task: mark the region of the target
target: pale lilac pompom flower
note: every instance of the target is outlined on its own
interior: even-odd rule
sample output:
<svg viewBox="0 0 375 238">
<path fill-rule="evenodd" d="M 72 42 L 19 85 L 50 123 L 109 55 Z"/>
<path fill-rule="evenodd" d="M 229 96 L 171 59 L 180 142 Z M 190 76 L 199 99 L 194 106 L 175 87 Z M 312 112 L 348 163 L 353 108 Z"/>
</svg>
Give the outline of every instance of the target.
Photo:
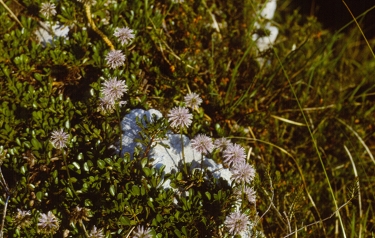
<svg viewBox="0 0 375 238">
<path fill-rule="evenodd" d="M 128 89 L 126 84 L 124 80 L 117 80 L 117 78 L 115 77 L 108 80 L 107 80 L 102 84 L 103 86 L 101 90 L 101 92 L 105 98 L 115 101 L 122 98 L 125 93 L 126 93 Z"/>
<path fill-rule="evenodd" d="M 103 231 L 103 229 L 99 229 L 99 231 L 95 225 L 94 225 L 92 229 L 89 234 L 89 238 L 103 238 L 105 237 Z"/>
<path fill-rule="evenodd" d="M 182 127 L 186 127 L 186 128 L 190 126 L 192 122 L 192 114 L 190 114 L 188 109 L 184 107 L 176 107 L 172 109 L 171 109 L 168 114 L 167 116 L 170 123 L 171 127 L 175 128 Z"/>
<path fill-rule="evenodd" d="M 186 106 L 192 108 L 194 110 L 198 110 L 200 105 L 202 102 L 202 100 L 198 94 L 194 93 L 189 93 L 184 97 L 184 101 Z"/>
<path fill-rule="evenodd" d="M 102 86 L 101 92 L 102 96 L 100 98 L 99 111 L 106 112 L 113 112 L 115 108 L 116 102 L 124 96 L 128 89 L 126 84 L 124 80 L 119 80 L 118 81 L 116 77 L 112 78 L 111 78 L 103 83 Z M 119 101 L 119 106 L 126 104 L 126 101 Z"/>
<path fill-rule="evenodd" d="M 137 225 L 137 230 L 133 232 L 133 236 L 131 237 L 136 238 L 149 238 L 153 237 L 151 235 L 151 230 L 149 228 L 145 229 L 144 227 L 139 225 L 138 227 Z"/>
<path fill-rule="evenodd" d="M 125 56 L 121 51 L 122 50 L 111 50 L 107 55 L 105 58 L 106 62 L 107 60 L 107 66 L 108 64 L 110 68 L 115 69 L 123 65 L 125 61 L 126 57 Z"/>
<path fill-rule="evenodd" d="M 227 147 L 223 152 L 224 162 L 230 166 L 231 164 L 234 165 L 243 161 L 247 158 L 246 157 L 245 149 L 241 146 L 237 144 L 231 144 L 227 146 Z"/>
<path fill-rule="evenodd" d="M 224 138 L 215 139 L 214 144 L 215 148 L 216 148 L 220 151 L 222 151 L 226 149 L 231 143 L 231 141 L 230 140 L 223 137 Z"/>
<path fill-rule="evenodd" d="M 249 164 L 244 160 L 242 162 L 234 164 L 233 169 L 232 167 L 231 172 L 232 174 L 231 179 L 237 183 L 251 183 L 255 176 L 255 169 Z"/>
<path fill-rule="evenodd" d="M 69 138 L 69 134 L 63 131 L 65 130 L 61 129 L 59 130 L 57 130 L 53 131 L 50 140 L 51 144 L 57 149 L 61 149 L 67 146 L 68 138 Z"/>
<path fill-rule="evenodd" d="M 192 148 L 199 152 L 203 154 L 211 153 L 214 148 L 214 146 L 211 138 L 205 135 L 201 134 L 200 134 L 195 137 L 195 138 L 191 140 L 191 144 Z"/>
<path fill-rule="evenodd" d="M 246 187 L 244 190 L 244 192 L 248 201 L 249 202 L 253 204 L 257 203 L 256 202 L 256 191 L 251 187 Z"/>
<path fill-rule="evenodd" d="M 43 213 L 39 215 L 37 227 L 38 227 L 38 232 L 44 234 L 49 234 L 47 235 L 55 234 L 59 229 L 59 221 L 51 211 L 50 210 L 47 214 Z"/>
<path fill-rule="evenodd" d="M 240 233 L 243 231 L 245 231 L 250 222 L 247 216 L 246 215 L 239 212 L 233 212 L 227 216 L 225 221 L 224 224 L 231 234 L 235 235 Z"/>
<path fill-rule="evenodd" d="M 249 203 L 255 204 L 256 202 L 256 191 L 252 188 L 254 187 L 245 186 L 245 188 L 242 188 L 242 186 L 240 187 L 236 187 L 234 191 L 234 193 L 237 197 L 241 198 L 243 193 L 245 196 L 245 197 Z"/>
<path fill-rule="evenodd" d="M 13 225 L 14 225 L 18 228 L 16 229 L 26 228 L 30 226 L 32 222 L 31 219 L 31 215 L 30 211 L 20 210 L 22 209 L 17 208 L 17 213 L 16 215 L 13 219 Z"/>
<path fill-rule="evenodd" d="M 134 39 L 134 35 L 133 30 L 127 27 L 123 27 L 125 28 L 117 28 L 115 29 L 115 33 L 113 35 L 118 38 L 122 45 L 127 44 L 133 39 Z"/>
<path fill-rule="evenodd" d="M 55 14 L 57 13 L 55 9 L 56 8 L 55 4 L 51 3 L 42 3 L 41 7 L 40 12 L 44 17 L 49 18 L 51 16 L 57 15 Z"/>
</svg>

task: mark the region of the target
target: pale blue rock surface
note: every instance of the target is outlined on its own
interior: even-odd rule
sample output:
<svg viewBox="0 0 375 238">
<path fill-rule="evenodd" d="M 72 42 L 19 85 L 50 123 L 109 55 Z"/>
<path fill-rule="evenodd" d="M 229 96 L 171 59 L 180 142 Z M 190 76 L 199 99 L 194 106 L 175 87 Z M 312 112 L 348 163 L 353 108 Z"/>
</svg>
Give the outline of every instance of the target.
<svg viewBox="0 0 375 238">
<path fill-rule="evenodd" d="M 171 148 L 167 148 L 159 143 L 150 151 L 149 157 L 153 159 L 153 164 L 158 170 L 161 166 L 165 165 L 164 173 L 172 173 L 178 171 L 179 163 L 183 162 L 182 158 L 181 135 L 168 132 L 167 134 L 167 138 L 160 141 L 160 142 L 169 146 Z M 157 118 L 161 118 L 162 114 L 158 110 L 151 109 L 147 111 L 140 109 L 134 109 L 124 117 L 121 123 L 123 133 L 121 154 L 128 153 L 132 156 L 134 152 L 134 148 L 138 145 L 139 147 L 144 148 L 141 144 L 136 142 L 135 140 L 140 138 L 139 134 L 140 129 L 136 123 L 136 119 L 137 117 L 141 119 L 145 115 L 148 121 L 152 121 L 152 114 L 156 115 Z M 203 162 L 204 167 L 211 171 L 215 178 L 219 178 L 221 177 L 230 184 L 231 182 L 230 177 L 231 173 L 228 169 L 224 169 L 221 165 L 216 163 L 211 159 L 204 157 Z M 193 167 L 199 169 L 201 161 L 201 154 L 193 150 L 191 146 L 190 139 L 185 135 L 183 136 L 184 146 L 184 151 L 186 163 L 192 163 Z M 168 180 L 163 185 L 164 188 L 170 188 Z"/>
</svg>

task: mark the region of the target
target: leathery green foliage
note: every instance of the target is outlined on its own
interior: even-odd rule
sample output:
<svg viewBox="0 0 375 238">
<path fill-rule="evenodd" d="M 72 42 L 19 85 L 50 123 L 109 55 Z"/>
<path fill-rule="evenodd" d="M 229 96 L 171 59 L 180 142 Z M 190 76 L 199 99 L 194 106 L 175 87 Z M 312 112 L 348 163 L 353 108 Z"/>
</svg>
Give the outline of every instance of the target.
<svg viewBox="0 0 375 238">
<path fill-rule="evenodd" d="M 56 14 L 47 19 L 40 12 L 43 1 L 10 1 L 4 1 L 19 22 L 4 7 L 0 6 L 0 147 L 2 195 L 0 199 L 5 217 L 2 231 L 5 237 L 42 237 L 38 221 L 41 215 L 51 211 L 59 222 L 55 237 L 89 237 L 93 226 L 103 230 L 103 237 L 131 237 L 138 225 L 149 228 L 151 237 L 232 237 L 224 225 L 227 216 L 239 207 L 251 220 L 251 237 L 281 237 L 285 236 L 314 237 L 367 237 L 373 234 L 374 178 L 374 93 L 375 61 L 354 24 L 345 26 L 347 33 L 325 31 L 316 19 L 302 16 L 288 7 L 288 1 L 280 2 L 274 19 L 280 34 L 272 48 L 259 54 L 251 37 L 256 31 L 254 23 L 261 20 L 255 13 L 261 1 L 202 1 L 186 0 L 182 3 L 171 1 L 97 1 L 91 8 L 91 16 L 96 25 L 126 57 L 125 65 L 111 70 L 104 60 L 110 49 L 88 23 L 83 3 L 76 1 L 52 1 L 56 6 Z M 199 94 L 203 100 L 200 110 L 193 112 L 193 124 L 183 132 L 191 138 L 201 132 L 215 138 L 226 137 L 245 147 L 257 174 L 253 184 L 256 194 L 256 205 L 234 196 L 234 185 L 213 177 L 209 171 L 181 170 L 164 176 L 163 169 L 154 168 L 148 150 L 136 149 L 134 154 L 120 155 L 114 148 L 121 138 L 120 120 L 133 108 L 157 109 L 166 115 L 172 107 L 180 105 L 190 91 Z M 128 103 L 121 107 L 117 104 L 113 113 L 104 113 L 98 110 L 101 84 L 111 76 L 126 81 L 128 91 L 123 98 Z M 69 29 L 69 34 L 46 44 L 40 43 L 35 34 L 42 21 L 59 22 Z M 162 119 L 141 128 L 142 142 L 146 147 L 164 136 L 169 129 L 167 120 Z M 116 28 L 127 26 L 134 30 L 135 38 L 125 47 L 113 35 Z M 51 133 L 62 128 L 69 136 L 65 149 L 55 149 L 51 143 Z M 21 226 L 17 209 L 29 212 Z M 83 217 L 75 216 L 77 206 L 89 210 Z M 213 152 L 211 157 L 218 163 L 222 163 L 221 153 Z M 162 188 L 167 179 L 176 190 Z M 263 58 L 265 63 L 258 64 L 258 58 Z"/>
</svg>

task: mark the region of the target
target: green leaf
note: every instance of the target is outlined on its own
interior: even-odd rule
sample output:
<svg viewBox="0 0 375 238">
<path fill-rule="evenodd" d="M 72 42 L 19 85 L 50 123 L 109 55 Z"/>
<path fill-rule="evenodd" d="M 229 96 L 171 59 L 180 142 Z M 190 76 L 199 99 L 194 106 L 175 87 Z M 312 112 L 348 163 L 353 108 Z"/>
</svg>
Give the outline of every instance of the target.
<svg viewBox="0 0 375 238">
<path fill-rule="evenodd" d="M 97 164 L 100 169 L 104 169 L 105 167 L 105 163 L 106 165 L 105 161 L 99 159 L 97 162 Z"/>
<path fill-rule="evenodd" d="M 181 181 L 183 179 L 183 175 L 180 171 L 178 174 L 177 172 L 177 177 L 175 178 L 179 181 Z"/>
<path fill-rule="evenodd" d="M 127 217 L 121 216 L 119 219 L 120 224 L 122 225 L 129 226 L 130 224 L 130 219 Z"/>
<path fill-rule="evenodd" d="M 84 171 L 89 172 L 90 168 L 88 162 L 85 162 L 83 167 Z"/>
<path fill-rule="evenodd" d="M 80 170 L 80 165 L 76 162 L 74 162 L 72 163 L 77 170 Z"/>
<path fill-rule="evenodd" d="M 152 170 L 150 169 L 151 168 L 145 167 L 142 169 L 146 176 L 146 177 L 150 177 L 152 174 Z"/>
<path fill-rule="evenodd" d="M 208 200 L 211 200 L 211 195 L 207 190 L 205 193 L 206 197 L 207 195 Z"/>
<path fill-rule="evenodd" d="M 26 170 L 25 166 L 21 166 L 20 172 L 23 174 L 27 173 L 26 172 Z"/>
<path fill-rule="evenodd" d="M 141 165 L 143 169 L 146 165 L 148 161 L 148 158 L 144 158 L 141 160 Z"/>
<path fill-rule="evenodd" d="M 160 224 L 163 219 L 162 215 L 160 215 L 159 212 L 156 216 L 157 223 L 158 221 Z"/>
<path fill-rule="evenodd" d="M 181 237 L 181 232 L 177 229 L 175 229 L 174 232 L 175 233 L 177 237 Z"/>
<path fill-rule="evenodd" d="M 84 203 L 86 207 L 94 206 L 93 205 L 93 204 L 91 200 L 90 199 L 86 199 Z"/>
<path fill-rule="evenodd" d="M 40 191 L 39 190 L 36 194 L 36 197 L 39 202 L 41 201 L 43 197 L 43 193 Z"/>
<path fill-rule="evenodd" d="M 138 186 L 137 185 L 133 185 L 132 188 L 132 194 L 138 196 L 140 195 L 140 190 Z"/>
<path fill-rule="evenodd" d="M 116 189 L 115 185 L 111 185 L 109 189 L 110 194 L 113 196 L 117 195 L 116 194 Z"/>
<path fill-rule="evenodd" d="M 68 187 L 66 187 L 66 190 L 69 195 L 69 196 L 73 198 L 74 196 L 72 190 Z"/>
<path fill-rule="evenodd" d="M 32 145 L 34 150 L 38 150 L 42 148 L 42 146 L 40 142 L 35 138 L 33 138 L 31 139 L 31 143 Z"/>
</svg>

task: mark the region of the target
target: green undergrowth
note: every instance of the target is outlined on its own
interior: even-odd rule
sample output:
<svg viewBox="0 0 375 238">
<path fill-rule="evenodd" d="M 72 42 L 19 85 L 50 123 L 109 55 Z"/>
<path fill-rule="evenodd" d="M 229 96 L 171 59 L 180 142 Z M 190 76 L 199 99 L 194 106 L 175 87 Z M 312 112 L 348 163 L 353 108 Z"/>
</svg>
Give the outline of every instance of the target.
<svg viewBox="0 0 375 238">
<path fill-rule="evenodd" d="M 50 44 L 41 44 L 35 34 L 40 22 L 46 20 L 39 12 L 42 1 L 19 1 L 4 1 L 19 20 L 22 28 L 4 7 L 0 6 L 0 140 L 1 170 L 3 175 L 1 204 L 7 207 L 3 229 L 4 237 L 37 237 L 36 223 L 26 228 L 21 228 L 14 222 L 18 209 L 31 211 L 31 220 L 36 221 L 40 213 L 52 211 L 61 222 L 56 238 L 68 230 L 70 237 L 86 237 L 84 229 L 90 230 L 94 226 L 104 229 L 106 237 L 126 237 L 138 225 L 151 226 L 153 235 L 159 237 L 230 237 L 222 224 L 236 202 L 231 185 L 213 178 L 208 171 L 205 180 L 197 174 L 174 173 L 163 177 L 163 171 L 155 169 L 146 154 L 137 150 L 134 155 L 119 155 L 113 148 L 121 138 L 120 120 L 131 110 L 137 108 L 147 109 L 154 108 L 166 115 L 171 108 L 181 104 L 190 91 L 199 94 L 203 100 L 201 108 L 193 113 L 193 124 L 185 132 L 191 139 L 200 132 L 215 138 L 226 137 L 250 150 L 250 161 L 258 173 L 253 186 L 257 193 L 256 205 L 245 204 L 248 215 L 254 218 L 253 236 L 281 237 L 370 237 L 374 232 L 374 160 L 375 60 L 354 22 L 346 26 L 347 33 L 326 31 L 315 18 L 303 16 L 289 8 L 289 1 L 280 2 L 273 23 L 279 28 L 279 35 L 273 47 L 260 53 L 251 37 L 258 30 L 254 26 L 256 21 L 264 22 L 255 14 L 259 1 L 199 1 L 187 0 L 181 4 L 170 1 L 98 1 L 91 9 L 92 17 L 98 27 L 126 56 L 125 65 L 117 69 L 109 69 L 104 56 L 111 50 L 87 22 L 82 3 L 75 1 L 55 1 L 57 14 L 50 19 L 70 26 L 68 37 L 58 37 Z M 106 114 L 98 110 L 101 83 L 110 76 L 125 80 L 129 90 L 125 97 L 127 104 L 115 112 Z M 51 132 L 61 128 L 69 133 L 68 147 L 58 151 L 50 143 Z M 135 37 L 129 45 L 122 47 L 113 35 L 116 28 L 126 26 L 134 30 Z M 70 221 L 72 210 L 78 206 L 90 209 L 90 220 L 75 224 Z M 150 137 L 166 135 L 168 122 L 164 121 L 155 129 L 162 128 L 156 135 L 144 128 L 144 142 L 147 146 Z M 180 190 L 179 194 L 161 187 L 167 178 Z M 368 39 L 371 46 L 375 45 L 375 39 Z M 220 156 L 214 155 L 216 161 L 221 163 Z"/>
</svg>

